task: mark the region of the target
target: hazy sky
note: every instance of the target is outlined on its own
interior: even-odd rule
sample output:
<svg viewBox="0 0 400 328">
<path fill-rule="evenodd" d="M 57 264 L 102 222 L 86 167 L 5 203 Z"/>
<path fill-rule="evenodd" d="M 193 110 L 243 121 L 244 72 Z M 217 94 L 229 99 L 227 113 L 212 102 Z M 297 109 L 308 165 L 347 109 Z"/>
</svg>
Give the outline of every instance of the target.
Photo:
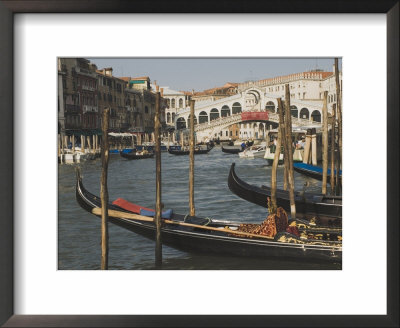
<svg viewBox="0 0 400 328">
<path fill-rule="evenodd" d="M 125 76 L 137 77 L 142 76 L 149 76 L 153 84 L 155 79 L 160 86 L 167 86 L 174 90 L 196 91 L 200 91 L 223 85 L 227 82 L 243 82 L 249 80 L 257 80 L 306 71 L 318 68 L 327 71 L 332 71 L 334 60 L 333 58 L 245 58 L 224 58 L 222 59 L 214 58 L 107 58 L 88 58 L 91 62 L 96 64 L 99 69 L 107 67 L 113 67 L 113 75 L 118 77 Z"/>
</svg>

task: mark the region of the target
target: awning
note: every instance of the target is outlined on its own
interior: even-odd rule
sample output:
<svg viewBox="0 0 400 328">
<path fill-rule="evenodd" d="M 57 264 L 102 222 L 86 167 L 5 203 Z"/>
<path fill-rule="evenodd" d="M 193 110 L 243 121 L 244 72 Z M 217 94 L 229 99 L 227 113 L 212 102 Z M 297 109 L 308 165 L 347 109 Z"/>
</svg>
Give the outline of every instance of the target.
<svg viewBox="0 0 400 328">
<path fill-rule="evenodd" d="M 102 131 L 99 129 L 69 129 L 71 130 L 67 130 L 66 129 L 65 134 L 69 136 L 75 135 L 73 136 L 90 136 L 97 135 L 101 136 L 102 135 Z"/>
</svg>

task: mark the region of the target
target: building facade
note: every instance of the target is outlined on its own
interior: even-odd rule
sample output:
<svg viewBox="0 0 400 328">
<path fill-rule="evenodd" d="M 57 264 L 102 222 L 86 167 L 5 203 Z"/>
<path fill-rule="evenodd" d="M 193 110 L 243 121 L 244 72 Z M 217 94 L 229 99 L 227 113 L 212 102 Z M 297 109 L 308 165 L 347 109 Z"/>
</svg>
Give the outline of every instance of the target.
<svg viewBox="0 0 400 328">
<path fill-rule="evenodd" d="M 100 128 L 99 113 L 97 90 L 97 83 L 96 66 L 92 64 L 87 60 L 83 58 L 58 58 L 58 77 L 59 84 L 58 89 L 59 93 L 58 98 L 59 127 L 63 133 L 70 134 L 78 133 L 83 131 L 96 130 Z"/>
</svg>

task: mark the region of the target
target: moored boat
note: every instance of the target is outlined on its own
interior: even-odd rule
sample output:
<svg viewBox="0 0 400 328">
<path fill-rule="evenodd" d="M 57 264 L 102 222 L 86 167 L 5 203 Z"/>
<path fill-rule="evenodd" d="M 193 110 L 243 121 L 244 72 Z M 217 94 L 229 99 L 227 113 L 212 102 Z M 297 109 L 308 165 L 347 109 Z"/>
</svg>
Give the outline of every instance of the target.
<svg viewBox="0 0 400 328">
<path fill-rule="evenodd" d="M 131 160 L 136 160 L 150 158 L 154 157 L 154 153 L 145 151 L 141 152 L 134 151 L 130 152 L 131 153 L 121 151 L 120 154 L 120 156 L 126 159 Z"/>
<path fill-rule="evenodd" d="M 315 218 L 317 224 L 332 226 L 341 226 L 342 222 L 342 196 L 327 196 L 320 194 L 305 192 L 295 192 L 296 213 L 298 217 L 309 220 Z M 235 163 L 232 163 L 228 178 L 228 185 L 230 190 L 239 197 L 260 206 L 267 207 L 267 198 L 271 196 L 271 188 L 266 186 L 259 187 L 247 183 L 238 177 L 235 171 Z M 276 192 L 277 204 L 290 213 L 290 199 L 288 191 L 278 189 Z"/>
<path fill-rule="evenodd" d="M 322 167 L 312 165 L 303 163 L 293 163 L 293 166 L 294 170 L 302 174 L 318 180 L 322 181 L 323 175 L 323 171 Z M 327 182 L 330 183 L 331 168 L 328 168 L 327 173 Z M 339 173 L 339 178 L 341 181 L 342 177 L 342 170 L 340 170 Z M 334 174 L 336 175 L 336 170 L 334 170 Z"/>
<path fill-rule="evenodd" d="M 265 154 L 266 148 L 266 146 L 265 145 L 261 145 L 259 146 L 253 146 L 249 148 L 247 148 L 242 152 L 239 153 L 239 157 L 242 158 L 263 158 Z"/>
<path fill-rule="evenodd" d="M 266 159 L 267 163 L 267 165 L 271 166 L 273 163 L 274 158 L 275 154 L 275 150 L 276 146 L 274 145 L 273 145 L 266 147 L 266 149 L 264 155 L 264 159 Z M 283 152 L 281 152 L 279 158 L 278 165 L 282 165 L 284 162 L 283 156 Z"/>
<path fill-rule="evenodd" d="M 232 154 L 237 154 L 243 151 L 245 149 L 240 146 L 221 146 L 221 148 L 222 152 Z"/>
<path fill-rule="evenodd" d="M 285 258 L 303 261 L 325 261 L 341 263 L 342 253 L 341 233 L 337 235 L 337 240 L 327 240 L 317 239 L 321 235 L 326 235 L 326 231 L 317 231 L 311 227 L 301 224 L 297 225 L 301 236 L 284 231 L 279 232 L 273 237 L 245 232 L 240 229 L 242 224 L 238 222 L 213 220 L 213 219 L 177 214 L 170 210 L 163 212 L 162 237 L 163 244 L 185 251 L 201 252 L 208 254 L 214 254 L 253 257 L 266 259 L 271 258 Z M 108 205 L 110 222 L 151 239 L 155 239 L 154 210 L 134 204 L 122 199 L 118 199 Z M 84 188 L 81 177 L 78 172 L 76 186 L 76 198 L 81 207 L 87 211 L 97 216 L 101 216 L 101 202 L 99 197 L 92 194 Z"/>
<path fill-rule="evenodd" d="M 190 150 L 187 148 L 175 149 L 170 147 L 168 150 L 169 153 L 175 155 L 188 155 L 190 154 Z M 203 154 L 207 154 L 213 147 L 209 147 L 208 144 L 206 149 L 205 147 L 205 149 L 198 146 L 195 147 L 194 152 L 195 155 Z"/>
</svg>

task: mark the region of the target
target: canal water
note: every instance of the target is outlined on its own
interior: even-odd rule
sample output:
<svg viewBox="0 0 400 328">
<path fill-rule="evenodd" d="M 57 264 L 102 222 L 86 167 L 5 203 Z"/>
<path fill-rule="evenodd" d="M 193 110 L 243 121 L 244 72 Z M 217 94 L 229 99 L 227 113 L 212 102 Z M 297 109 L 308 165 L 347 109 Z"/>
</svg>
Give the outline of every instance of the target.
<svg viewBox="0 0 400 328">
<path fill-rule="evenodd" d="M 101 254 L 101 220 L 85 211 L 78 204 L 75 197 L 76 167 L 80 167 L 83 177 L 84 186 L 94 194 L 100 195 L 101 160 L 97 159 L 73 165 L 59 164 L 58 169 L 58 269 L 63 270 L 96 270 L 100 268 Z M 228 188 L 227 181 L 231 163 L 235 162 L 238 176 L 249 183 L 257 185 L 270 185 L 271 175 L 271 168 L 264 159 L 243 159 L 236 155 L 223 153 L 220 147 L 215 147 L 207 155 L 195 155 L 195 203 L 196 215 L 218 219 L 246 222 L 260 223 L 267 217 L 267 209 L 243 200 L 232 193 Z M 163 245 L 163 269 L 180 270 L 180 269 L 213 270 L 247 270 L 256 269 L 291 270 L 340 269 L 340 264 L 307 263 L 302 261 L 240 258 L 187 253 Z M 155 208 L 155 158 L 131 161 L 124 159 L 117 154 L 110 155 L 108 175 L 108 187 L 110 202 L 119 197 L 146 207 Z M 155 242 L 113 224 L 109 224 L 109 269 L 123 270 L 154 269 Z M 162 201 L 166 210 L 172 208 L 175 213 L 185 214 L 189 212 L 188 204 L 189 156 L 174 156 L 164 151 L 162 156 Z M 305 183 L 309 182 L 308 191 L 321 192 L 320 182 L 311 178 L 305 177 L 295 172 L 296 190 L 302 190 Z M 278 167 L 278 188 L 283 188 L 283 167 Z"/>
</svg>

